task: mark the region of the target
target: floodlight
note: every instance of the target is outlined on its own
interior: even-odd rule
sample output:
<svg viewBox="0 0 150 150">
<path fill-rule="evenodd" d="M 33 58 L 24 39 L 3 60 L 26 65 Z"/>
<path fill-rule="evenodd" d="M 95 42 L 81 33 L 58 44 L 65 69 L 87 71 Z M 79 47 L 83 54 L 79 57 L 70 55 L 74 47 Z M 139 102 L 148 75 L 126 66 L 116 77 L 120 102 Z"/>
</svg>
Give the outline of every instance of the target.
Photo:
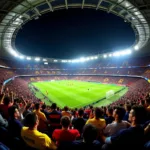
<svg viewBox="0 0 150 150">
<path fill-rule="evenodd" d="M 111 55 L 113 54 L 109 54 L 109 57 L 113 56 Z"/>
<path fill-rule="evenodd" d="M 48 65 L 48 62 L 44 62 L 45 65 Z"/>
<path fill-rule="evenodd" d="M 74 62 L 78 62 L 77 63 L 81 61 L 79 59 L 75 59 Z"/>
<path fill-rule="evenodd" d="M 20 59 L 24 59 L 24 56 L 19 56 Z"/>
<path fill-rule="evenodd" d="M 114 51 L 113 56 L 116 56 L 116 52 L 115 53 Z"/>
<path fill-rule="evenodd" d="M 68 60 L 68 62 L 73 62 L 70 60 Z"/>
<path fill-rule="evenodd" d="M 93 58 L 95 57 L 90 57 L 91 60 L 95 59 Z"/>
<path fill-rule="evenodd" d="M 14 56 L 17 57 L 19 56 L 18 53 L 14 53 Z"/>
<path fill-rule="evenodd" d="M 28 57 L 25 59 L 30 60 L 31 60 L 31 57 Z"/>
<path fill-rule="evenodd" d="M 38 58 L 35 58 L 35 61 L 40 61 L 40 58 L 36 57 Z"/>
<path fill-rule="evenodd" d="M 98 59 L 98 57 L 96 56 L 93 58 Z"/>
<path fill-rule="evenodd" d="M 126 50 L 126 54 L 131 54 L 132 52 L 130 49 L 128 50 Z"/>
<path fill-rule="evenodd" d="M 43 61 L 47 61 L 48 60 L 44 58 Z"/>
<path fill-rule="evenodd" d="M 80 57 L 80 62 L 84 62 L 86 60 L 83 56 L 81 59 Z"/>
<path fill-rule="evenodd" d="M 134 49 L 137 50 L 140 48 L 137 46 L 135 46 Z"/>
<path fill-rule="evenodd" d="M 16 57 L 18 56 L 18 53 L 12 49 L 10 49 L 10 53 Z"/>
<path fill-rule="evenodd" d="M 107 55 L 106 54 L 102 57 L 107 58 Z"/>
<path fill-rule="evenodd" d="M 58 60 L 54 60 L 54 62 L 58 62 Z"/>
<path fill-rule="evenodd" d="M 87 61 L 91 59 L 88 57 L 84 59 L 88 60 Z"/>
<path fill-rule="evenodd" d="M 114 51 L 113 56 L 120 56 L 121 54 L 121 52 L 115 52 Z"/>
<path fill-rule="evenodd" d="M 124 50 L 122 51 L 120 51 L 120 55 L 126 55 L 126 51 Z"/>
<path fill-rule="evenodd" d="M 67 60 L 63 60 L 60 62 L 65 62 L 63 63 L 67 62 Z"/>
</svg>

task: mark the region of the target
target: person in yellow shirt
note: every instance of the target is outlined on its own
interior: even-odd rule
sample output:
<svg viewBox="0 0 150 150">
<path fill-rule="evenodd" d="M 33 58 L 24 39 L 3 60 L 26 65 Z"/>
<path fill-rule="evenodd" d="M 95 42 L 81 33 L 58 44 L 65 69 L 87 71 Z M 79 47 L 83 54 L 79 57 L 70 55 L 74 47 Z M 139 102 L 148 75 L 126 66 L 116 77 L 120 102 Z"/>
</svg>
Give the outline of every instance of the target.
<svg viewBox="0 0 150 150">
<path fill-rule="evenodd" d="M 97 129 L 102 130 L 106 127 L 106 124 L 105 119 L 103 119 L 101 118 L 103 113 L 101 109 L 99 108 L 95 108 L 94 114 L 94 118 L 90 119 L 87 120 L 86 124 L 90 124 L 94 125 Z"/>
<path fill-rule="evenodd" d="M 37 103 L 35 105 L 35 110 L 32 112 L 35 112 L 37 115 L 39 119 L 39 123 L 38 130 L 40 131 L 44 131 L 48 129 L 47 126 L 47 119 L 44 113 L 43 112 L 42 113 L 40 109 L 40 105 L 41 104 Z"/>
<path fill-rule="evenodd" d="M 24 126 L 21 131 L 21 136 L 25 143 L 29 146 L 33 148 L 35 148 L 41 150 L 46 150 L 50 149 L 55 150 L 57 148 L 53 141 L 45 134 L 38 131 L 37 128 L 39 124 L 39 120 L 37 115 L 35 114 L 37 113 L 29 113 L 25 118 L 24 122 L 26 126 L 26 127 Z"/>
</svg>

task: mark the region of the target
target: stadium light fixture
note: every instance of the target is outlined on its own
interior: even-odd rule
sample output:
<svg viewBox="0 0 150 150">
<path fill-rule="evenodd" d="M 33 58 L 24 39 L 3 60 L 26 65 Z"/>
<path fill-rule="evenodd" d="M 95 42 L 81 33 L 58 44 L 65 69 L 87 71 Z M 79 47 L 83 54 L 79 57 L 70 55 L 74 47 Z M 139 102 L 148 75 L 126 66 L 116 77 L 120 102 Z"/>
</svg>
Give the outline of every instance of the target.
<svg viewBox="0 0 150 150">
<path fill-rule="evenodd" d="M 126 54 L 131 54 L 132 52 L 130 49 L 128 50 L 126 50 Z"/>
<path fill-rule="evenodd" d="M 95 57 L 90 57 L 91 60 L 95 59 L 93 58 Z"/>
<path fill-rule="evenodd" d="M 98 59 L 98 57 L 96 56 L 93 58 Z"/>
<path fill-rule="evenodd" d="M 81 61 L 79 59 L 75 59 L 75 60 L 73 61 L 77 63 Z"/>
<path fill-rule="evenodd" d="M 134 47 L 135 50 L 139 50 L 139 47 L 137 46 Z"/>
<path fill-rule="evenodd" d="M 113 56 L 120 56 L 121 54 L 121 52 L 115 52 L 114 51 Z"/>
<path fill-rule="evenodd" d="M 31 60 L 31 57 L 28 57 L 25 59 L 30 60 Z"/>
<path fill-rule="evenodd" d="M 120 56 L 121 54 L 121 52 L 116 52 L 116 56 Z"/>
<path fill-rule="evenodd" d="M 126 51 L 124 50 L 122 51 L 120 51 L 120 55 L 126 55 Z"/>
<path fill-rule="evenodd" d="M 44 62 L 45 65 L 48 65 L 48 62 Z"/>
<path fill-rule="evenodd" d="M 113 54 L 109 54 L 109 57 L 113 56 L 111 55 Z"/>
<path fill-rule="evenodd" d="M 16 57 L 18 57 L 19 56 L 17 52 L 12 49 L 8 50 L 10 51 L 10 53 Z"/>
<path fill-rule="evenodd" d="M 73 62 L 70 60 L 68 60 L 68 62 Z"/>
<path fill-rule="evenodd" d="M 38 58 L 35 58 L 35 61 L 40 61 L 40 58 L 36 57 Z"/>
<path fill-rule="evenodd" d="M 81 59 L 80 57 L 80 62 L 82 62 L 86 61 L 86 60 L 83 56 Z"/>
<path fill-rule="evenodd" d="M 20 59 L 24 59 L 24 56 L 20 55 L 22 56 L 19 56 Z"/>
<path fill-rule="evenodd" d="M 54 62 L 58 62 L 58 60 L 54 60 Z"/>
<path fill-rule="evenodd" d="M 68 61 L 66 60 L 62 60 L 63 61 L 60 61 L 64 63 Z"/>
<path fill-rule="evenodd" d="M 107 55 L 106 54 L 102 57 L 107 58 Z"/>
<path fill-rule="evenodd" d="M 44 58 L 43 61 L 47 61 L 48 60 Z"/>
<path fill-rule="evenodd" d="M 113 56 L 116 56 L 116 53 L 114 51 Z"/>
<path fill-rule="evenodd" d="M 72 63 L 79 62 L 77 61 L 79 60 L 76 59 L 72 60 Z"/>
<path fill-rule="evenodd" d="M 91 59 L 89 58 L 88 56 L 86 59 L 87 61 Z"/>
</svg>

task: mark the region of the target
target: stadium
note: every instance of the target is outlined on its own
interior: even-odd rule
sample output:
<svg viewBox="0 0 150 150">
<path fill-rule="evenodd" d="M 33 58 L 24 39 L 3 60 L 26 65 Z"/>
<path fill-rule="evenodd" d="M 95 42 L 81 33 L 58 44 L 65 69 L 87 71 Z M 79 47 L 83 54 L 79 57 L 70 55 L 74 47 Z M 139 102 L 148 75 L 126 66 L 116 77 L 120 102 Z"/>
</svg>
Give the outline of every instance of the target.
<svg viewBox="0 0 150 150">
<path fill-rule="evenodd" d="M 150 42 L 150 0 L 63 0 L 1 0 L 0 3 L 0 99 L 0 150 L 6 150 L 10 149 L 15 150 L 26 149 L 33 150 L 38 149 L 42 150 L 49 149 L 95 149 L 93 150 L 101 149 L 105 150 L 138 148 L 142 150 L 146 150 L 150 149 L 150 138 L 149 136 L 150 130 L 150 55 L 149 50 Z M 120 50 L 102 51 L 97 54 L 87 55 L 80 57 L 73 56 L 67 59 L 61 58 L 45 57 L 38 55 L 26 55 L 19 50 L 16 46 L 16 39 L 21 29 L 34 20 L 40 20 L 41 16 L 63 10 L 80 9 L 84 10 L 89 9 L 110 13 L 122 19 L 124 23 L 128 23 L 134 32 L 135 36 L 135 42 L 130 46 Z"/>
</svg>

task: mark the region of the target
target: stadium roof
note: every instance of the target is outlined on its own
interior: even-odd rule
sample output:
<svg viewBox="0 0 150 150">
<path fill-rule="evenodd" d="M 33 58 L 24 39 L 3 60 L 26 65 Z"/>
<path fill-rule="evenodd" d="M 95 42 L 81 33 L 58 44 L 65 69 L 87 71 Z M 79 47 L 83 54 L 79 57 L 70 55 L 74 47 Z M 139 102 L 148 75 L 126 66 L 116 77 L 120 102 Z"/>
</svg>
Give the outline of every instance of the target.
<svg viewBox="0 0 150 150">
<path fill-rule="evenodd" d="M 93 9 L 106 11 L 108 13 L 112 13 L 124 19 L 126 23 L 127 22 L 130 22 L 133 29 L 135 33 L 136 39 L 134 45 L 130 48 L 135 49 L 141 49 L 146 46 L 149 42 L 150 36 L 150 0 L 14 0 L 0 0 L 0 47 L 4 50 L 17 55 L 19 54 L 20 56 L 23 55 L 19 53 L 19 49 L 18 52 L 15 47 L 15 41 L 17 33 L 22 26 L 29 21 L 33 19 L 37 19 L 43 14 L 48 12 L 52 12 L 56 10 L 62 9 L 75 8 L 80 8 L 82 9 L 87 8 L 91 8 Z"/>
</svg>

